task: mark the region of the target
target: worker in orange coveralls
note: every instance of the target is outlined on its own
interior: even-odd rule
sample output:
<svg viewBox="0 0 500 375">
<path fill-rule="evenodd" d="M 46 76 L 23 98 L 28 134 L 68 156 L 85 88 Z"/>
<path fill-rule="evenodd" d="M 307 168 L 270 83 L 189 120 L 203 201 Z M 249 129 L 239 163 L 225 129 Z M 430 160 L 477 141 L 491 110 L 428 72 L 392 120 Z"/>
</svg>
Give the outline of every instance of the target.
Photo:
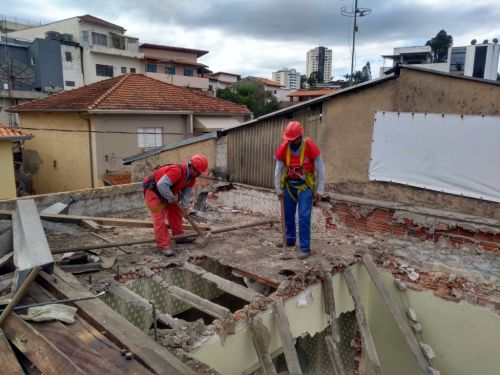
<svg viewBox="0 0 500 375">
<path fill-rule="evenodd" d="M 191 199 L 192 189 L 196 182 L 196 178 L 202 174 L 206 175 L 208 171 L 208 161 L 205 155 L 197 154 L 192 156 L 188 162 L 165 165 L 156 169 L 143 179 L 143 184 L 144 196 L 146 205 L 151 213 L 154 229 L 154 234 L 157 245 L 164 255 L 169 256 L 176 255 L 170 246 L 170 240 L 165 219 L 167 219 L 173 235 L 182 235 L 184 232 L 182 222 L 182 214 L 180 209 L 176 203 L 178 202 L 185 208 L 187 208 Z M 187 238 L 185 239 L 177 239 L 175 243 L 192 243 L 195 238 Z"/>
</svg>

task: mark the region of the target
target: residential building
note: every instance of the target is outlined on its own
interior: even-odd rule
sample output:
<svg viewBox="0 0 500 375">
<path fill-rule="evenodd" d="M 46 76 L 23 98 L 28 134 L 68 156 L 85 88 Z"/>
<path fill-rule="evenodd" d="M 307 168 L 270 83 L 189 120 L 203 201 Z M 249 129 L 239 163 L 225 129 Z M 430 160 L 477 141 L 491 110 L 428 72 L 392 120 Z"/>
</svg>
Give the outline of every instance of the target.
<svg viewBox="0 0 500 375">
<path fill-rule="evenodd" d="M 209 91 L 213 93 L 215 97 L 218 89 L 224 89 L 233 84 L 237 82 L 241 79 L 241 75 L 232 73 L 222 72 L 218 72 L 214 73 L 206 73 L 202 76 L 209 78 Z"/>
<path fill-rule="evenodd" d="M 300 89 L 301 78 L 301 74 L 294 69 L 283 68 L 283 69 L 277 71 L 272 73 L 272 77 L 273 81 L 277 82 L 283 86 L 287 89 L 293 89 L 297 90 Z"/>
<path fill-rule="evenodd" d="M 332 50 L 322 46 L 320 46 L 315 48 L 308 51 L 306 57 L 306 76 L 308 77 L 314 72 L 318 72 L 323 78 L 323 82 L 327 82 L 331 81 L 332 77 Z"/>
<path fill-rule="evenodd" d="M 36 38 L 31 42 L 15 39 L 2 37 L 1 41 L 2 45 L 0 49 L 0 80 L 1 94 L 3 99 L 0 105 L 0 121 L 13 126 L 16 122 L 15 116 L 4 111 L 12 106 L 31 100 L 43 97 L 50 93 L 62 91 L 64 86 L 61 53 L 62 45 L 60 41 Z"/>
<path fill-rule="evenodd" d="M 24 141 L 31 139 L 33 136 L 28 133 L 16 128 L 11 127 L 6 125 L 0 124 L 0 163 L 1 167 L 0 180 L 0 199 L 5 199 L 14 198 L 17 196 L 16 191 L 16 183 L 14 162 L 13 155 L 13 143 Z"/>
<path fill-rule="evenodd" d="M 144 55 L 144 63 L 143 70 L 145 74 L 154 78 L 177 86 L 201 89 L 205 91 L 209 89 L 209 78 L 203 77 L 203 73 L 208 66 L 198 62 L 197 59 L 202 56 L 206 55 L 208 51 L 154 44 L 144 43 L 140 45 L 139 49 Z"/>
<path fill-rule="evenodd" d="M 500 46 L 497 39 L 493 39 L 493 43 L 489 43 L 487 39 L 478 45 L 474 39 L 469 46 L 449 48 L 447 62 L 433 63 L 432 61 L 431 46 L 404 47 L 394 48 L 394 53 L 391 55 L 381 55 L 384 59 L 384 66 L 379 69 L 381 75 L 398 65 L 415 65 L 420 67 L 453 74 L 492 80 L 496 80 L 497 75 L 500 51 Z M 392 60 L 392 66 L 385 68 L 385 60 Z"/>
<path fill-rule="evenodd" d="M 338 91 L 338 89 L 315 89 L 307 90 L 309 89 L 306 89 L 302 90 L 298 90 L 291 93 L 287 95 L 290 99 L 290 102 L 301 102 L 308 101 L 312 99 Z"/>
<path fill-rule="evenodd" d="M 76 43 L 82 47 L 81 56 L 79 54 L 79 47 L 63 45 L 61 49 L 61 57 L 64 65 L 63 76 L 65 89 L 75 88 L 123 74 L 142 72 L 144 54 L 139 51 L 139 39 L 126 35 L 123 27 L 87 14 L 39 26 L 16 31 L 9 33 L 11 37 L 33 40 L 37 38 L 46 38 Z M 83 66 L 83 80 L 81 80 L 78 70 Z"/>
<path fill-rule="evenodd" d="M 234 126 L 250 118 L 251 114 L 247 108 L 208 96 L 200 92 L 175 86 L 141 74 L 126 74 L 17 106 L 9 109 L 19 115 L 20 127 L 33 128 L 35 139 L 25 150 L 31 157 L 25 163 L 35 166 L 26 172 L 33 173 L 33 187 L 36 193 L 63 191 L 102 186 L 107 175 L 128 170 L 122 163 L 123 157 L 192 137 L 194 133 L 201 133 Z"/>
<path fill-rule="evenodd" d="M 289 90 L 279 83 L 275 81 L 265 78 L 259 77 L 249 76 L 240 80 L 236 84 L 240 83 L 249 82 L 257 82 L 263 85 L 265 91 L 272 93 L 276 97 L 279 102 L 288 101 L 287 96 L 293 90 Z"/>
</svg>

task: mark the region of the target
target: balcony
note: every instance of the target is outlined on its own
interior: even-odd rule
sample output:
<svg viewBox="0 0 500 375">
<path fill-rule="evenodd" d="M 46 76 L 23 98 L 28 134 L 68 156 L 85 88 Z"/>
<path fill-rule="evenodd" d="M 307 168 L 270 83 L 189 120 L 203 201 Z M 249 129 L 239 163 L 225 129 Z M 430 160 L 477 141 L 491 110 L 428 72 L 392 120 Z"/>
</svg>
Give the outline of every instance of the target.
<svg viewBox="0 0 500 375">
<path fill-rule="evenodd" d="M 209 82 L 208 78 L 197 77 L 178 75 L 173 75 L 161 73 L 155 73 L 147 72 L 145 74 L 151 77 L 162 81 L 168 83 L 178 86 L 182 87 L 186 87 L 200 89 L 204 91 L 208 90 Z"/>
<path fill-rule="evenodd" d="M 87 47 L 92 53 L 109 55 L 116 56 L 140 59 L 144 58 L 144 53 L 136 51 L 127 50 L 109 47 L 101 45 L 94 44 Z"/>
</svg>

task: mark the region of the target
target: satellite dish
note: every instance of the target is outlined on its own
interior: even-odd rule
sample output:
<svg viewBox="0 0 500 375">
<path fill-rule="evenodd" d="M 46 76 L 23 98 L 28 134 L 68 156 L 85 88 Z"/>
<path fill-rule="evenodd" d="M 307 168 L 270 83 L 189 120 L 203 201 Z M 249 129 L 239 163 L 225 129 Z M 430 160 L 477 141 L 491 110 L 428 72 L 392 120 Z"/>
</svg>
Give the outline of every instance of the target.
<svg viewBox="0 0 500 375">
<path fill-rule="evenodd" d="M 9 84 L 9 88 L 12 89 L 17 86 L 30 86 L 35 82 L 36 78 L 36 74 L 34 70 L 29 65 L 22 61 L 11 58 L 4 58 L 0 60 L 0 80 Z"/>
</svg>

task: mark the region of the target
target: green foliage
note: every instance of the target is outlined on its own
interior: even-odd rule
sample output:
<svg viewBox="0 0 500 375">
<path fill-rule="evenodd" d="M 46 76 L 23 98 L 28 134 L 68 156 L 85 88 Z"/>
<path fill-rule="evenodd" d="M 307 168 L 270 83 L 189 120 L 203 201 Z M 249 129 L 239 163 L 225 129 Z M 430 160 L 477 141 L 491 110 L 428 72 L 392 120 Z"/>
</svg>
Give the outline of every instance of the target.
<svg viewBox="0 0 500 375">
<path fill-rule="evenodd" d="M 305 75 L 301 75 L 300 78 L 300 89 L 304 89 L 306 88 L 307 76 Z"/>
<path fill-rule="evenodd" d="M 440 30 L 435 37 L 431 39 L 426 42 L 426 46 L 431 46 L 432 54 L 432 62 L 437 63 L 446 62 L 448 57 L 448 50 L 453 44 L 453 37 L 447 34 L 446 30 Z"/>
<path fill-rule="evenodd" d="M 367 81 L 371 79 L 371 67 L 369 62 L 368 61 L 362 69 L 357 71 L 352 74 L 352 85 L 358 84 Z M 350 73 L 343 76 L 346 78 L 349 82 L 351 78 L 351 77 Z"/>
<path fill-rule="evenodd" d="M 323 83 L 324 81 L 323 76 L 320 72 L 316 71 L 315 71 L 310 74 L 311 75 L 307 78 L 307 82 L 310 88 L 315 88 L 318 83 Z"/>
<path fill-rule="evenodd" d="M 258 117 L 274 111 L 279 110 L 277 98 L 271 93 L 264 90 L 264 85 L 258 82 L 241 82 L 224 89 L 218 89 L 216 95 L 217 98 L 229 101 L 237 104 L 244 105 L 254 114 L 254 117 Z"/>
</svg>

